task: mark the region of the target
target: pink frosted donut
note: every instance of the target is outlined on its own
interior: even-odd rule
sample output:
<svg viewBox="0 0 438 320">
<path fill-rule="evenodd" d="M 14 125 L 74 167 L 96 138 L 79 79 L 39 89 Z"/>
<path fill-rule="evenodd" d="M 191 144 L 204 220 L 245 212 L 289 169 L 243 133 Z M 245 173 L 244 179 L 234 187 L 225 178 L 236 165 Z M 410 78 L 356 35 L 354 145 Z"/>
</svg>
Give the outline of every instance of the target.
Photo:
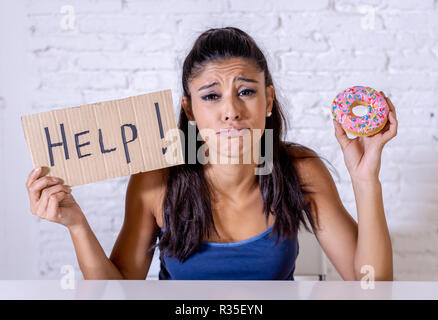
<svg viewBox="0 0 438 320">
<path fill-rule="evenodd" d="M 357 136 L 367 136 L 372 135 L 380 131 L 385 125 L 388 119 L 389 108 L 384 97 L 375 90 L 369 87 L 359 86 L 355 86 L 344 90 L 336 96 L 332 104 L 332 114 L 335 120 L 339 122 L 345 131 Z M 368 113 L 363 116 L 357 116 L 351 110 L 358 105 L 363 105 L 368 107 Z"/>
</svg>

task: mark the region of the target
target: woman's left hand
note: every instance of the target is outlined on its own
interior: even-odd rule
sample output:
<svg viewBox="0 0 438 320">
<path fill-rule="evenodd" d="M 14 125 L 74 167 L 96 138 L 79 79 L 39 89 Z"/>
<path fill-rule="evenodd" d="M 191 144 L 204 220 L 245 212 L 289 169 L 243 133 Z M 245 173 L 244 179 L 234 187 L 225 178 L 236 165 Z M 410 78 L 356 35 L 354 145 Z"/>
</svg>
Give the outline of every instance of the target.
<svg viewBox="0 0 438 320">
<path fill-rule="evenodd" d="M 344 161 L 352 179 L 355 180 L 365 181 L 378 179 L 381 162 L 381 155 L 383 147 L 389 140 L 396 136 L 398 124 L 395 109 L 390 99 L 386 97 L 384 93 L 380 91 L 387 103 L 390 109 L 387 123 L 383 129 L 376 134 L 369 136 L 360 136 L 350 140 L 342 127 L 337 121 L 333 120 L 335 128 L 335 135 L 340 145 L 344 155 Z"/>
</svg>

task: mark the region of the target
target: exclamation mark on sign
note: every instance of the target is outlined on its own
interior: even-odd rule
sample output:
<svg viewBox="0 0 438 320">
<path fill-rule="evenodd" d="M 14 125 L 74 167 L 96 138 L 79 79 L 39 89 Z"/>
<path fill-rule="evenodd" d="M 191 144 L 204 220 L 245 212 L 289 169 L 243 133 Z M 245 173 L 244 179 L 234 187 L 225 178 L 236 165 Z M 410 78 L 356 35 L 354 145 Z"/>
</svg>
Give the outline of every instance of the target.
<svg viewBox="0 0 438 320">
<path fill-rule="evenodd" d="M 162 125 L 160 113 L 159 106 L 157 102 L 155 102 L 155 108 L 157 116 L 158 123 L 160 132 L 160 138 L 163 139 L 164 137 L 163 127 Z M 163 148 L 162 149 L 162 154 L 164 155 L 166 153 L 167 149 L 167 147 Z"/>
</svg>

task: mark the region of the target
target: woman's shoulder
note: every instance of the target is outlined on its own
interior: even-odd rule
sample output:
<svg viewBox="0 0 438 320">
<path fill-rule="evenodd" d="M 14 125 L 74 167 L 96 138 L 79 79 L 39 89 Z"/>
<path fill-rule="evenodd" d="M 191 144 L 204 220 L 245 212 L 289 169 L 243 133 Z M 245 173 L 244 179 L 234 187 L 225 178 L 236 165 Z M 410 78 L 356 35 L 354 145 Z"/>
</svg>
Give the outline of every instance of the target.
<svg viewBox="0 0 438 320">
<path fill-rule="evenodd" d="M 305 175 L 313 168 L 314 162 L 309 160 L 313 159 L 317 157 L 317 153 L 312 149 L 306 146 L 297 143 L 291 142 L 285 142 L 285 146 L 289 156 L 291 162 L 301 179 Z"/>
<path fill-rule="evenodd" d="M 162 217 L 158 216 L 157 213 L 162 211 L 162 202 L 163 202 L 169 175 L 169 168 L 167 167 L 150 171 L 138 173 L 131 176 L 131 178 L 137 186 L 138 191 L 141 195 L 142 201 L 145 207 L 148 207 L 153 214 L 157 223 L 161 228 L 162 224 Z"/>
<path fill-rule="evenodd" d="M 131 180 L 135 181 L 135 183 L 141 192 L 148 193 L 155 191 L 157 191 L 165 186 L 167 182 L 167 178 L 169 174 L 169 168 L 160 168 L 152 171 L 142 172 L 131 175 Z"/>
<path fill-rule="evenodd" d="M 290 157 L 292 165 L 293 165 L 300 179 L 304 185 L 313 185 L 326 182 L 327 180 L 331 178 L 327 168 L 321 159 L 318 153 L 312 149 L 306 146 L 297 143 L 291 142 L 285 142 L 286 148 Z"/>
<path fill-rule="evenodd" d="M 304 160 L 315 159 L 319 159 L 319 155 L 312 149 L 306 146 L 293 142 L 289 142 L 285 141 L 284 144 L 291 160 L 295 165 L 299 164 L 302 165 L 310 163 L 309 162 Z"/>
</svg>

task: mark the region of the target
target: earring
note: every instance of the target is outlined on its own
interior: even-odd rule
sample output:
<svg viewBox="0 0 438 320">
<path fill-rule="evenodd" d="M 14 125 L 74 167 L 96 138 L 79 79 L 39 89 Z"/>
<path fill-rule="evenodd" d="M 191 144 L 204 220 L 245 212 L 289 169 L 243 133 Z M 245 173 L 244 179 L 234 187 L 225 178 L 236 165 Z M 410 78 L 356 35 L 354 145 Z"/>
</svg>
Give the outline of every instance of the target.
<svg viewBox="0 0 438 320">
<path fill-rule="evenodd" d="M 267 116 L 268 117 L 270 117 L 272 113 L 271 111 L 270 111 Z"/>
</svg>

